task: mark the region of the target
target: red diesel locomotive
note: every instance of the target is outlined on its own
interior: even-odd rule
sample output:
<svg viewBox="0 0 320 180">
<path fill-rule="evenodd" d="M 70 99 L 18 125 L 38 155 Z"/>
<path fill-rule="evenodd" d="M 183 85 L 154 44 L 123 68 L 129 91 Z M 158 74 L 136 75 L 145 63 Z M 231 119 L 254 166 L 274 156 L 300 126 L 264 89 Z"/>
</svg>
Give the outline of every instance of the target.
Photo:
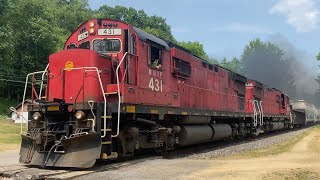
<svg viewBox="0 0 320 180">
<path fill-rule="evenodd" d="M 41 99 L 42 85 L 37 99 L 28 108 L 29 116 L 27 126 L 27 133 L 22 134 L 22 142 L 20 154 L 20 162 L 26 164 L 46 166 L 87 168 L 93 166 L 97 159 L 108 159 L 131 156 L 146 149 L 154 149 L 158 151 L 165 151 L 172 150 L 179 146 L 184 146 L 224 139 L 243 137 L 269 131 L 280 130 L 291 126 L 289 99 L 284 93 L 255 81 L 214 64 L 209 63 L 193 55 L 187 50 L 173 43 L 160 39 L 126 23 L 109 19 L 93 19 L 85 22 L 68 38 L 62 51 L 52 54 L 49 58 L 49 65 L 45 71 L 28 74 L 34 79 L 37 74 L 42 75 L 42 82 L 47 82 L 45 97 Z M 33 86 L 32 97 L 34 97 L 35 91 Z"/>
</svg>

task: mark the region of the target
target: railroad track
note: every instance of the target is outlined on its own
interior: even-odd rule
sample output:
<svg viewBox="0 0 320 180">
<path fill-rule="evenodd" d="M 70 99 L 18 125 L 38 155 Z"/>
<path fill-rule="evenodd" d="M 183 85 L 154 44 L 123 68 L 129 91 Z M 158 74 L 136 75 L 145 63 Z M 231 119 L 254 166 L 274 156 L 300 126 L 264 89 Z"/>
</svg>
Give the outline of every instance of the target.
<svg viewBox="0 0 320 180">
<path fill-rule="evenodd" d="M 37 167 L 32 166 L 20 165 L 0 166 L 0 179 L 4 179 L 33 180 L 38 179 L 36 180 L 43 179 L 52 180 L 67 179 L 71 179 L 93 173 L 110 170 L 117 169 L 123 167 L 129 166 L 135 164 L 150 160 L 163 158 L 160 156 L 154 156 L 152 157 L 141 157 L 137 159 L 124 161 L 125 162 L 113 162 L 106 164 L 96 163 L 98 164 L 93 167 L 85 170 L 81 169 L 59 169 L 55 168 L 45 169 Z"/>
</svg>

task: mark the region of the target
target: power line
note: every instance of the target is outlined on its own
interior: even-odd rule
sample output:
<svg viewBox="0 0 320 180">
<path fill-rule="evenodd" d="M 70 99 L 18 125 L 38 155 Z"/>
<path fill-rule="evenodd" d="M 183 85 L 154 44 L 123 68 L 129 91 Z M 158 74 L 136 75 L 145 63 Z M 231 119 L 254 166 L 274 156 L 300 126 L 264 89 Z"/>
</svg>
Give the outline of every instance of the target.
<svg viewBox="0 0 320 180">
<path fill-rule="evenodd" d="M 17 83 L 26 83 L 24 81 L 20 81 L 8 79 L 1 79 L 0 77 L 0 81 L 14 82 Z M 30 84 L 30 83 L 29 82 L 29 84 Z"/>
<path fill-rule="evenodd" d="M 24 79 L 27 77 L 25 76 L 26 77 L 21 76 L 11 75 L 6 75 L 0 74 L 0 77 L 9 77 L 17 79 Z"/>
<path fill-rule="evenodd" d="M 6 84 L 0 83 L 0 85 L 5 86 L 11 86 L 20 87 L 24 87 L 24 85 L 12 84 Z M 29 84 L 27 87 L 31 87 Z"/>
<path fill-rule="evenodd" d="M 23 76 L 25 75 L 20 75 L 8 74 L 4 74 L 0 73 L 0 76 L 11 77 L 24 78 L 24 80 L 27 76 L 28 75 Z M 41 76 L 43 75 L 41 74 L 37 76 L 40 76 Z M 31 77 L 33 76 L 28 76 Z M 36 76 L 38 75 L 35 75 Z"/>
</svg>

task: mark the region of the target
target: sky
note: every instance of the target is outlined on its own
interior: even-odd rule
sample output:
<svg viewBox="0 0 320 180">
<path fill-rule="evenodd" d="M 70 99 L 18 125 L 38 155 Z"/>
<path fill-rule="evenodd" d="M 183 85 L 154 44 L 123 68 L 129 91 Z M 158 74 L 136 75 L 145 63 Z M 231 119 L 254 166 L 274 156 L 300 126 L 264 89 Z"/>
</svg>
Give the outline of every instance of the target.
<svg viewBox="0 0 320 180">
<path fill-rule="evenodd" d="M 149 15 L 155 15 L 163 17 L 171 27 L 174 37 L 179 41 L 198 41 L 204 45 L 204 49 L 210 57 L 221 58 L 225 57 L 229 58 L 236 57 L 240 57 L 246 44 L 250 41 L 258 37 L 265 41 L 277 37 L 281 37 L 286 39 L 300 51 L 305 53 L 314 58 L 320 50 L 320 0 L 222 0 L 158 0 L 88 0 L 92 9 L 98 9 L 101 5 L 133 7 L 138 10 L 143 10 Z"/>
</svg>

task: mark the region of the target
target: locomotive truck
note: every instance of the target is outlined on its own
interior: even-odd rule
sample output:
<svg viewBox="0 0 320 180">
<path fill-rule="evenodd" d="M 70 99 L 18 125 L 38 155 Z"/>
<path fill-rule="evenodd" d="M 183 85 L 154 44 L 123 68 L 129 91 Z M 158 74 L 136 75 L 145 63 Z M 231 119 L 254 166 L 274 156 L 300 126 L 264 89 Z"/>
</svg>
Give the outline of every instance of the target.
<svg viewBox="0 0 320 180">
<path fill-rule="evenodd" d="M 22 141 L 20 155 L 20 163 L 43 166 L 87 168 L 93 166 L 97 159 L 110 159 L 130 157 L 145 150 L 155 150 L 159 152 L 171 151 L 180 146 L 186 146 L 213 141 L 249 136 L 293 127 L 289 97 L 284 93 L 278 90 L 214 64 L 208 62 L 194 55 L 190 51 L 171 42 L 159 38 L 145 32 L 129 24 L 117 20 L 97 18 L 89 20 L 80 25 L 69 37 L 66 42 L 63 50 L 50 55 L 48 67 L 43 71 L 31 73 L 27 76 L 23 102 L 28 93 L 27 83 L 32 83 L 32 104 L 28 105 L 27 131 L 22 133 Z M 40 81 L 40 91 L 36 88 Z M 40 75 L 41 79 L 36 78 Z"/>
</svg>

